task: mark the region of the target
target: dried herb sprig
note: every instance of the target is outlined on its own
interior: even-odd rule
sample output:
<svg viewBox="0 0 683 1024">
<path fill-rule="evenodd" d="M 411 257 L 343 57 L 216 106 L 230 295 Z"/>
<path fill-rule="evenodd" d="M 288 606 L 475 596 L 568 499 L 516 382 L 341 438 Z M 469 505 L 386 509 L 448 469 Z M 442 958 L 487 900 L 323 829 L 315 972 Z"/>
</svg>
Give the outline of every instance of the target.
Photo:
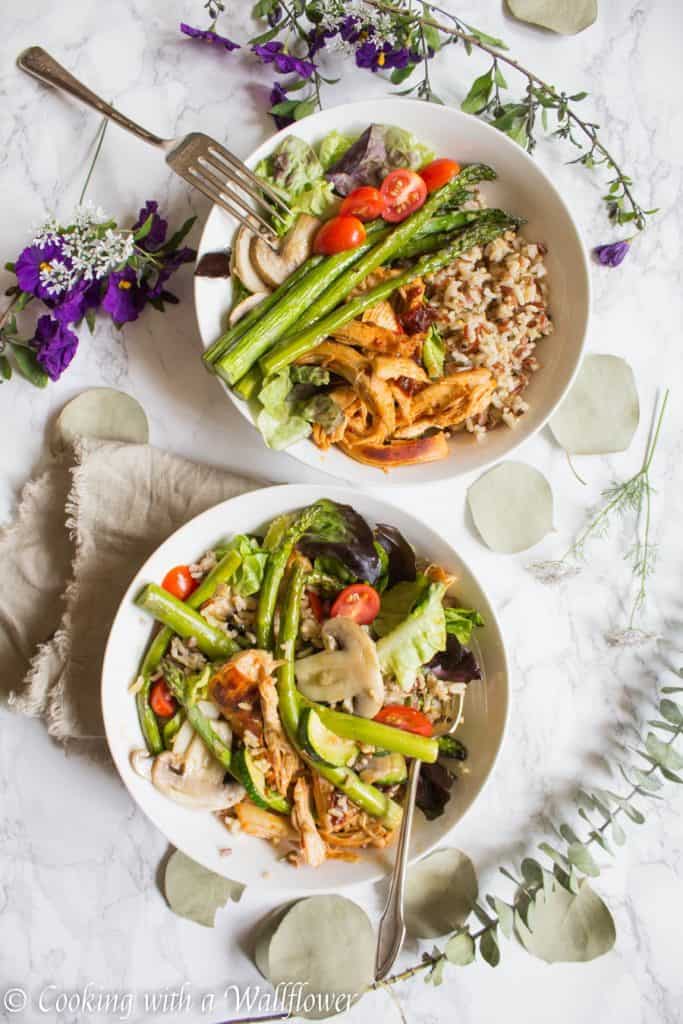
<svg viewBox="0 0 683 1024">
<path fill-rule="evenodd" d="M 391 986 L 426 972 L 425 981 L 440 985 L 446 965 L 465 966 L 479 956 L 494 967 L 500 960 L 500 935 L 510 938 L 516 932 L 530 951 L 539 955 L 538 946 L 544 944 L 544 931 L 552 932 L 552 952 L 545 948 L 543 959 L 589 959 L 607 950 L 614 940 L 614 925 L 607 907 L 592 891 L 586 881 L 601 874 L 601 863 L 595 849 L 614 857 L 613 847 L 625 844 L 624 818 L 638 826 L 646 821 L 641 801 L 657 798 L 666 781 L 683 785 L 683 756 L 675 744 L 683 733 L 683 705 L 667 696 L 657 701 L 658 718 L 648 720 L 649 729 L 633 752 L 637 762 L 616 765 L 628 788 L 622 793 L 600 788 L 580 789 L 576 795 L 576 815 L 582 822 L 581 833 L 565 822 L 553 828 L 556 845 L 545 842 L 538 844 L 546 864 L 533 857 L 524 858 L 515 872 L 503 866 L 499 872 L 515 886 L 509 901 L 489 894 L 485 906 L 476 902 L 470 911 L 480 926 L 462 925 L 442 946 L 424 954 L 419 962 L 375 984 L 375 988 Z M 590 925 L 583 936 L 567 934 L 566 920 L 582 899 L 584 913 L 586 898 L 590 899 Z M 664 686 L 661 694 L 683 694 L 683 686 Z M 576 941 L 586 943 L 575 958 Z"/>
<path fill-rule="evenodd" d="M 637 588 L 632 605 L 627 628 L 608 635 L 608 643 L 617 646 L 631 646 L 654 637 L 648 633 L 635 627 L 636 617 L 643 607 L 647 593 L 647 581 L 654 568 L 657 550 L 651 539 L 651 502 L 654 491 L 649 475 L 660 435 L 669 395 L 667 388 L 659 407 L 653 414 L 652 427 L 640 469 L 625 481 L 615 481 L 601 493 L 603 500 L 560 559 L 534 562 L 528 567 L 540 582 L 553 583 L 580 572 L 577 563 L 585 559 L 586 547 L 590 541 L 605 536 L 614 518 L 620 515 L 632 514 L 636 539 L 625 555 L 630 564 L 637 583 Z"/>
</svg>

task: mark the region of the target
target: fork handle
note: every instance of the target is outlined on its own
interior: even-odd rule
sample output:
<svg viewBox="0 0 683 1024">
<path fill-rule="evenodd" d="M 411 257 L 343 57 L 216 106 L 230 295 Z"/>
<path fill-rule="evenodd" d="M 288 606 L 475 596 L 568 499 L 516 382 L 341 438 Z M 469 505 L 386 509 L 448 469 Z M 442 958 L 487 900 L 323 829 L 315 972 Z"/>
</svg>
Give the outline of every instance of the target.
<svg viewBox="0 0 683 1024">
<path fill-rule="evenodd" d="M 41 47 L 33 46 L 23 51 L 17 59 L 18 66 L 24 71 L 47 84 L 64 91 L 146 142 L 161 148 L 167 148 L 167 141 L 148 131 L 104 101 L 78 80 Z"/>
<path fill-rule="evenodd" d="M 388 974 L 399 954 L 405 938 L 406 931 L 404 917 L 404 895 L 406 872 L 409 856 L 410 840 L 421 762 L 415 758 L 410 764 L 407 786 L 403 806 L 403 813 L 387 902 L 379 924 L 375 966 L 375 980 L 380 981 Z"/>
</svg>

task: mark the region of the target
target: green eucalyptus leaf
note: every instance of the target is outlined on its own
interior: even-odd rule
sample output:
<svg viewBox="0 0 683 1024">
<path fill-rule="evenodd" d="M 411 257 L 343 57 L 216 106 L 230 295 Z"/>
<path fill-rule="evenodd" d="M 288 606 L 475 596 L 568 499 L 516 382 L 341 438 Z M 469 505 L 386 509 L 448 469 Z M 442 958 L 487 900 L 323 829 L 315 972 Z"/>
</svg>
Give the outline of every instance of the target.
<svg viewBox="0 0 683 1024">
<path fill-rule="evenodd" d="M 674 693 L 683 693 L 683 687 L 665 686 L 667 687 L 662 687 L 662 692 L 667 694 Z M 679 673 L 680 675 L 680 670 Z"/>
<path fill-rule="evenodd" d="M 245 887 L 241 884 L 225 878 L 199 865 L 177 849 L 169 859 L 166 865 L 164 877 L 164 892 L 170 908 L 178 915 L 189 919 L 206 927 L 213 927 L 217 910 L 222 907 L 231 899 L 238 902 Z"/>
<path fill-rule="evenodd" d="M 559 867 L 564 870 L 567 868 L 568 862 L 566 857 L 547 843 L 543 842 L 538 844 L 538 848 L 544 853 Z"/>
<path fill-rule="evenodd" d="M 145 444 L 149 438 L 149 427 L 146 415 L 141 405 L 131 396 L 118 390 L 107 388 L 93 388 L 83 392 L 65 405 L 54 423 L 51 431 L 50 446 L 53 453 L 58 454 L 68 449 L 79 436 L 93 439 Z"/>
<path fill-rule="evenodd" d="M 662 783 L 655 775 L 644 772 L 636 768 L 630 768 L 630 781 L 633 786 L 635 779 L 635 784 L 641 789 L 649 793 L 655 793 L 662 788 Z"/>
<path fill-rule="evenodd" d="M 500 961 L 500 951 L 494 930 L 491 929 L 484 932 L 480 939 L 479 946 L 479 950 L 482 957 L 491 967 L 497 966 Z"/>
<path fill-rule="evenodd" d="M 675 750 L 673 746 L 663 742 L 653 733 L 648 733 L 645 742 L 646 749 L 652 758 L 660 765 L 672 771 L 676 771 L 683 768 L 683 757 Z"/>
<path fill-rule="evenodd" d="M 465 854 L 455 848 L 439 849 L 416 864 L 408 871 L 405 894 L 405 921 L 408 935 L 421 938 L 435 938 L 446 934 L 463 925 L 475 905 L 478 894 L 477 878 L 472 862 Z"/>
<path fill-rule="evenodd" d="M 613 918 L 608 908 L 587 882 L 583 880 L 576 895 L 557 885 L 550 895 L 540 891 L 535 900 L 535 915 L 532 929 L 528 928 L 518 914 L 515 921 L 518 936 L 529 953 L 549 963 L 590 961 L 606 953 L 614 946 L 616 934 Z"/>
<path fill-rule="evenodd" d="M 548 29 L 559 34 L 573 35 L 580 32 L 592 25 L 596 21 L 598 10 L 597 0 L 507 0 L 509 11 L 518 20 Z"/>
<path fill-rule="evenodd" d="M 446 960 L 438 959 L 429 973 L 427 979 L 429 981 L 436 987 L 442 984 Z"/>
<path fill-rule="evenodd" d="M 623 846 L 626 840 L 626 835 L 620 824 L 616 820 L 612 820 L 610 828 L 612 838 L 615 844 L 619 846 Z"/>
<path fill-rule="evenodd" d="M 683 726 L 683 708 L 673 700 L 667 699 L 663 699 L 659 705 L 659 713 L 669 722 L 678 726 Z"/>
<path fill-rule="evenodd" d="M 502 553 L 513 553 L 523 551 L 537 544 L 553 527 L 553 495 L 548 481 L 539 470 L 520 462 L 509 461 L 501 463 L 478 478 L 469 488 L 467 498 L 473 520 L 485 544 L 494 551 Z"/>
<path fill-rule="evenodd" d="M 571 864 L 585 875 L 596 877 L 600 875 L 600 869 L 587 848 L 579 842 L 572 842 L 568 848 L 567 855 Z"/>
<path fill-rule="evenodd" d="M 579 838 L 572 828 L 566 824 L 561 824 L 559 828 L 559 835 L 569 844 L 580 842 Z"/>
<path fill-rule="evenodd" d="M 679 733 L 679 728 L 663 720 L 656 720 L 648 720 L 648 724 L 659 730 L 663 730 L 673 734 Z"/>
<path fill-rule="evenodd" d="M 497 915 L 501 930 L 506 938 L 511 939 L 514 926 L 514 908 L 502 900 L 494 896 L 492 897 L 487 897 L 489 904 Z"/>
<path fill-rule="evenodd" d="M 602 833 L 595 829 L 590 831 L 590 838 L 594 841 L 607 853 L 612 856 L 614 855 L 607 841 Z"/>
<path fill-rule="evenodd" d="M 525 857 L 521 863 L 520 868 L 524 881 L 530 886 L 543 884 L 543 869 L 540 863 L 532 857 Z"/>
<path fill-rule="evenodd" d="M 0 356 L 0 376 L 3 380 L 7 381 L 11 379 L 12 374 L 12 370 L 11 365 L 7 358 L 4 354 Z"/>
<path fill-rule="evenodd" d="M 559 445 L 569 454 L 602 454 L 626 450 L 630 445 L 639 422 L 639 401 L 633 372 L 629 364 L 617 356 L 589 354 L 585 358 L 574 383 L 560 407 L 550 420 L 549 426 Z"/>
<path fill-rule="evenodd" d="M 267 971 L 267 977 L 273 987 L 302 984 L 304 994 L 315 997 L 311 1009 L 304 1004 L 297 1014 L 309 1018 L 320 1019 L 348 1009 L 354 998 L 365 992 L 373 980 L 376 942 L 374 931 L 366 914 L 358 905 L 340 895 L 323 895 L 300 900 L 291 905 L 279 916 L 269 916 L 265 938 L 260 942 L 259 967 Z"/>
<path fill-rule="evenodd" d="M 471 935 L 467 930 L 456 934 L 449 939 L 444 948 L 444 952 L 449 962 L 458 966 L 466 966 L 475 960 L 475 946 L 474 941 Z"/>
<path fill-rule="evenodd" d="M 679 784 L 683 784 L 683 778 L 675 773 L 666 768 L 660 766 L 659 770 L 664 777 L 668 780 Z"/>
</svg>

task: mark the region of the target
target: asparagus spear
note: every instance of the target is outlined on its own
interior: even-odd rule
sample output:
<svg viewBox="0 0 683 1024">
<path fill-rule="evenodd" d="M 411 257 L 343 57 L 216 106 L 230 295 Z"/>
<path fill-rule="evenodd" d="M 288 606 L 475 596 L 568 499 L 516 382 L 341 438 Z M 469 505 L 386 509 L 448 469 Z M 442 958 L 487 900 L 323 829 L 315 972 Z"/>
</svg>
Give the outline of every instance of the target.
<svg viewBox="0 0 683 1024">
<path fill-rule="evenodd" d="M 230 385 L 234 384 L 244 375 L 264 352 L 281 337 L 300 315 L 330 282 L 334 280 L 371 250 L 375 241 L 391 233 L 388 228 L 374 233 L 361 246 L 329 257 L 303 277 L 296 286 L 292 289 L 247 331 L 239 337 L 233 346 L 215 364 L 215 372 Z"/>
<path fill-rule="evenodd" d="M 233 777 L 238 778 L 232 766 L 232 753 L 230 749 L 212 727 L 210 719 L 205 716 L 196 704 L 195 696 L 200 683 L 208 679 L 209 670 L 208 666 L 199 675 L 188 681 L 178 666 L 166 664 L 164 674 L 168 686 L 176 700 L 184 709 L 189 722 L 205 743 L 207 747 L 225 769 L 231 773 Z"/>
<path fill-rule="evenodd" d="M 281 615 L 278 645 L 278 657 L 283 661 L 278 670 L 278 682 L 279 710 L 285 730 L 291 743 L 305 762 L 316 772 L 339 789 L 369 814 L 380 819 L 388 828 L 395 829 L 401 821 L 402 808 L 384 793 L 375 787 L 363 782 L 357 774 L 350 769 L 330 766 L 312 760 L 300 746 L 297 733 L 300 711 L 300 695 L 295 685 L 294 666 L 294 648 L 298 632 L 301 598 L 307 575 L 304 566 L 299 562 L 294 566 L 288 581 Z"/>
<path fill-rule="evenodd" d="M 148 611 L 161 622 L 183 638 L 195 637 L 199 651 L 214 659 L 229 657 L 239 648 L 234 641 L 221 630 L 214 627 L 198 613 L 166 591 L 155 584 L 148 584 L 135 600 L 138 606 Z"/>
<path fill-rule="evenodd" d="M 270 309 L 280 301 L 283 297 L 287 293 L 313 269 L 325 259 L 323 255 L 312 255 L 276 289 L 264 299 L 210 346 L 203 355 L 203 360 L 208 364 L 213 364 Z"/>
<path fill-rule="evenodd" d="M 487 243 L 507 229 L 518 225 L 519 221 L 499 210 L 489 210 L 486 217 L 465 228 L 450 239 L 449 245 L 435 253 L 427 253 L 399 275 L 381 283 L 374 288 L 347 302 L 307 328 L 286 338 L 259 362 L 264 376 L 277 372 L 314 348 L 326 337 L 370 307 L 392 294 L 396 289 L 408 284 L 416 278 L 433 272 L 447 265 L 474 246 Z"/>
<path fill-rule="evenodd" d="M 469 194 L 467 186 L 473 177 L 480 181 L 484 165 L 471 165 L 432 194 L 421 208 L 396 226 L 392 232 L 372 249 L 348 271 L 339 277 L 307 308 L 303 309 L 297 320 L 298 327 L 305 327 L 320 319 L 340 304 L 352 289 L 362 282 L 368 274 L 392 258 L 414 237 L 421 232 L 444 203 L 456 196 L 464 198 Z M 489 168 L 484 169 L 495 178 L 495 173 Z"/>
<path fill-rule="evenodd" d="M 336 735 L 359 743 L 372 745 L 379 749 L 402 754 L 407 757 L 416 758 L 427 763 L 434 763 L 437 759 L 439 751 L 437 740 L 405 731 L 373 720 L 350 714 L 305 701 L 306 706 L 312 706 L 325 726 Z"/>
<path fill-rule="evenodd" d="M 151 754 L 159 753 L 165 748 L 156 717 L 149 704 L 149 694 L 151 686 L 151 677 L 156 671 L 167 649 L 174 631 L 166 625 L 155 636 L 145 654 L 139 672 L 143 679 L 143 684 L 136 694 L 136 703 L 141 729 L 147 746 Z M 218 584 L 230 579 L 240 564 L 242 558 L 234 551 L 229 551 L 223 556 L 189 597 L 186 603 L 191 608 L 198 608 L 213 595 Z"/>
<path fill-rule="evenodd" d="M 303 509 L 291 524 L 287 526 L 275 548 L 270 552 L 260 591 L 256 623 L 257 644 L 264 649 L 273 649 L 273 621 L 278 591 L 288 562 L 294 546 L 305 532 L 314 524 L 319 512 L 318 504 L 316 503 Z"/>
</svg>

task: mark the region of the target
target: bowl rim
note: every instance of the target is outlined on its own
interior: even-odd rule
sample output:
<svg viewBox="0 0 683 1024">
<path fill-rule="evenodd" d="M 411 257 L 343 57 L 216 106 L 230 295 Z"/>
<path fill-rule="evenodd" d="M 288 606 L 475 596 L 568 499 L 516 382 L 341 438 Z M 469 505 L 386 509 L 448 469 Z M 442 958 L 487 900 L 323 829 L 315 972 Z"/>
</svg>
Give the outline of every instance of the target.
<svg viewBox="0 0 683 1024">
<path fill-rule="evenodd" d="M 583 360 L 590 324 L 593 299 L 588 249 L 578 224 L 562 194 L 541 165 L 525 150 L 506 135 L 482 120 L 451 107 L 435 105 L 419 99 L 387 96 L 371 100 L 357 100 L 336 105 L 307 116 L 305 122 L 315 132 L 315 122 L 326 120 L 333 111 L 343 118 L 364 111 L 369 115 L 368 123 L 385 121 L 381 110 L 394 107 L 399 103 L 415 109 L 427 107 L 456 120 L 475 118 L 479 127 L 492 136 L 503 149 L 512 152 L 542 177 L 545 188 L 552 194 L 563 210 L 575 239 L 580 257 L 578 269 L 582 276 L 586 299 L 583 314 L 583 327 L 571 370 L 555 401 L 528 436 L 520 436 L 519 432 L 508 430 L 509 442 L 503 452 L 483 457 L 477 466 L 460 471 L 458 461 L 451 452 L 448 458 L 429 464 L 429 476 L 420 482 L 431 484 L 456 479 L 471 473 L 481 473 L 507 458 L 542 431 L 573 385 Z M 345 484 L 367 488 L 378 486 L 411 486 L 419 481 L 406 481 L 399 472 L 384 473 L 378 468 L 377 475 L 366 479 L 343 475 L 341 470 L 319 462 L 320 453 L 315 449 L 318 459 L 306 458 L 297 450 L 301 444 L 308 450 L 316 448 L 310 439 L 305 439 L 279 453 Z M 295 122 L 269 136 L 244 158 L 244 163 L 251 169 L 286 137 L 296 133 L 302 122 Z M 223 381 L 217 378 L 222 391 L 249 425 L 258 432 L 249 404 L 239 399 Z M 203 338 L 199 314 L 199 295 L 203 279 L 195 277 L 193 281 L 194 314 L 202 352 L 208 347 Z M 198 245 L 198 259 L 207 251 L 206 240 L 210 222 L 221 210 L 213 203 L 204 223 Z M 354 462 L 346 455 L 342 466 Z"/>
<path fill-rule="evenodd" d="M 107 745 L 118 775 L 134 804 L 169 843 L 211 871 L 215 871 L 215 866 L 197 856 L 197 851 L 190 852 L 168 834 L 148 807 L 141 804 L 131 787 L 122 766 L 129 766 L 130 749 L 116 737 L 117 718 L 106 698 L 107 680 L 114 673 L 112 652 L 118 620 L 124 609 L 129 607 L 141 585 L 147 565 L 181 532 L 191 533 L 198 520 L 208 515 L 215 515 L 218 509 L 227 510 L 233 504 L 259 496 L 262 510 L 268 509 L 268 497 L 275 492 L 289 494 L 288 506 L 293 510 L 321 497 L 330 497 L 338 501 L 353 502 L 352 489 L 344 486 L 329 487 L 321 484 L 277 484 L 236 495 L 209 507 L 175 529 L 147 557 L 134 574 L 117 607 L 105 645 L 100 682 L 100 701 Z M 487 590 L 455 547 L 438 531 L 413 513 L 398 509 L 386 497 L 363 492 L 363 500 L 384 506 L 383 515 L 391 515 L 395 510 L 417 530 L 425 531 L 428 539 L 435 538 L 448 547 L 462 567 L 462 572 L 470 578 L 481 592 L 488 606 L 486 627 L 491 627 L 499 657 L 503 704 L 499 740 L 478 789 L 457 820 L 444 831 L 436 831 L 419 858 L 428 855 L 447 841 L 449 835 L 479 801 L 488 786 L 498 764 L 501 752 L 508 736 L 511 708 L 511 691 L 510 668 L 505 637 L 495 606 Z M 352 881 L 338 880 L 339 889 L 374 883 L 382 880 L 388 872 L 379 863 L 371 877 Z M 295 884 L 294 877 L 291 885 L 282 885 L 271 880 L 266 883 L 274 891 L 294 890 L 298 893 L 319 893 L 321 888 Z M 416 852 L 409 857 L 409 864 L 419 859 Z M 140 663 L 141 652 L 135 663 Z"/>
</svg>

